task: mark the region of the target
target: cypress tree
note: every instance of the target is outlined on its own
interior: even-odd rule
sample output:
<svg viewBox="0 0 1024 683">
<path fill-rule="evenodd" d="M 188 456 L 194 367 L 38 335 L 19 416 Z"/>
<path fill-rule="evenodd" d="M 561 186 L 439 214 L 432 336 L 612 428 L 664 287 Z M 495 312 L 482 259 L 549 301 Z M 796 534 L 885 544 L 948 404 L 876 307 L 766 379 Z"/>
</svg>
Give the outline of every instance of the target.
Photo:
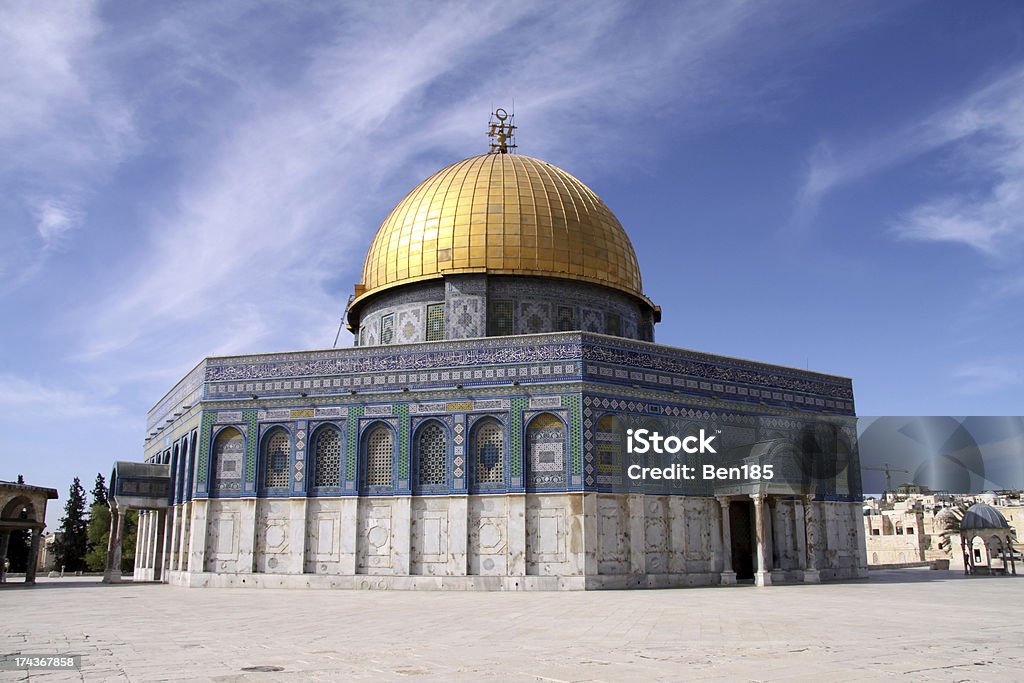
<svg viewBox="0 0 1024 683">
<path fill-rule="evenodd" d="M 63 535 L 57 549 L 57 567 L 62 567 L 69 572 L 80 571 L 86 569 L 85 558 L 88 546 L 85 492 L 78 477 L 75 477 L 73 482 L 69 489 L 69 495 L 65 507 L 65 513 L 60 522 L 60 530 Z"/>
<path fill-rule="evenodd" d="M 92 494 L 92 501 L 91 506 L 100 505 L 107 505 L 108 499 L 108 489 L 105 483 L 105 480 L 102 474 L 98 473 L 97 474 Z"/>
</svg>

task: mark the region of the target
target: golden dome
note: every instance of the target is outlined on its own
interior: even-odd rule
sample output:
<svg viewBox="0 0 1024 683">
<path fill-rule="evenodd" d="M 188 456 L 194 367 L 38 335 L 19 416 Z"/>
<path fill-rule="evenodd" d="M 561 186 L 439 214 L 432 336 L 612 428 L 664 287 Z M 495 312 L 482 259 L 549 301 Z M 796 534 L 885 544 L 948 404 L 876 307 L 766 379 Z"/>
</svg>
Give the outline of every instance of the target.
<svg viewBox="0 0 1024 683">
<path fill-rule="evenodd" d="M 596 194 L 569 173 L 538 159 L 514 154 L 486 154 L 465 159 L 440 170 L 419 184 L 392 210 L 373 239 L 365 261 L 361 285 L 355 289 L 358 299 L 387 288 L 451 274 L 472 273 L 527 275 L 568 279 L 605 285 L 644 298 L 638 262 L 629 239 L 616 217 Z"/>
</svg>

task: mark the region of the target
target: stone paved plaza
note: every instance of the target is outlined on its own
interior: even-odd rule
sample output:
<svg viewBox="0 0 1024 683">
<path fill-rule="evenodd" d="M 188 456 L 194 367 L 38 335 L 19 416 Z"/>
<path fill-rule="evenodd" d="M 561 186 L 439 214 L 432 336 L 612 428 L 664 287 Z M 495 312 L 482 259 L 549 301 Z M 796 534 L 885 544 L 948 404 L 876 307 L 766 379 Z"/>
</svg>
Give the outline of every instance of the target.
<svg viewBox="0 0 1024 683">
<path fill-rule="evenodd" d="M 85 579 L 42 579 L 34 590 L 10 584 L 0 590 L 2 653 L 79 653 L 85 656 L 81 672 L 3 672 L 0 680 L 160 681 L 449 680 L 602 681 L 637 680 L 768 681 L 1024 681 L 1024 579 L 996 577 L 967 578 L 950 571 L 904 570 L 871 573 L 870 580 L 841 584 L 630 591 L 492 593 L 210 589 L 188 589 L 156 584 L 104 585 Z M 279 672 L 245 672 L 246 667 L 282 667 Z"/>
</svg>

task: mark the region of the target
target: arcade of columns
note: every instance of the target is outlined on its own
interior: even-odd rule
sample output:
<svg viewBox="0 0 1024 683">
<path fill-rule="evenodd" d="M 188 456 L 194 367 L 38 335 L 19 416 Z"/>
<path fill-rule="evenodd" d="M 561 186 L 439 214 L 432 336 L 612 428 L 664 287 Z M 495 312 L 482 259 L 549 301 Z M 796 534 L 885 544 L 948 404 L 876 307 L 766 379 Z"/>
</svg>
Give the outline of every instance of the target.
<svg viewBox="0 0 1024 683">
<path fill-rule="evenodd" d="M 813 496 L 775 496 L 761 492 L 716 496 L 720 506 L 719 531 L 716 551 L 722 559 L 721 585 L 737 584 L 736 573 L 733 568 L 733 542 L 730 515 L 730 503 L 750 501 L 753 505 L 754 584 L 758 586 L 767 586 L 783 580 L 785 571 L 773 561 L 772 544 L 783 535 L 791 534 L 797 550 L 798 567 L 805 583 L 821 583 L 817 554 L 822 544 L 822 524 L 826 523 Z M 204 524 L 193 529 L 191 522 L 193 502 L 185 502 L 166 509 L 139 509 L 134 580 L 164 581 L 167 571 L 204 572 L 203 558 L 189 551 L 191 546 L 202 547 L 204 539 L 192 538 L 196 533 L 205 533 Z M 108 565 L 104 580 L 120 581 L 121 542 L 124 532 L 124 510 L 112 504 L 110 544 L 108 548 Z M 792 505 L 792 528 L 780 528 L 776 508 L 781 505 Z"/>
</svg>

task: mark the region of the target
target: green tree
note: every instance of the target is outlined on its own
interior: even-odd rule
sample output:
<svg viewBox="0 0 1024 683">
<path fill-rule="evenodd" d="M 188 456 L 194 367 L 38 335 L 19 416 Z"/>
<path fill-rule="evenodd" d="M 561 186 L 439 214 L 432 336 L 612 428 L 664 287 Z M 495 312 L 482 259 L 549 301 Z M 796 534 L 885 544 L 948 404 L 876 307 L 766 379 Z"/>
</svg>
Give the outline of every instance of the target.
<svg viewBox="0 0 1024 683">
<path fill-rule="evenodd" d="M 110 508 L 106 505 L 93 505 L 90 511 L 87 533 L 89 548 L 85 558 L 87 567 L 90 571 L 104 571 L 106 564 L 110 522 Z M 121 566 L 122 571 L 131 571 L 134 566 L 134 559 L 137 523 L 137 511 L 131 510 L 126 513 Z"/>
<path fill-rule="evenodd" d="M 101 505 L 106 505 L 108 501 L 108 489 L 105 483 L 105 480 L 102 474 L 98 473 L 95 482 L 92 492 L 92 501 L 91 506 Z"/>
<path fill-rule="evenodd" d="M 56 567 L 63 567 L 65 571 L 75 572 L 85 569 L 85 558 L 88 546 L 85 493 L 79 478 L 75 477 L 73 482 L 69 489 L 68 499 L 65 505 L 65 513 L 60 522 L 60 530 L 63 535 L 56 549 Z"/>
</svg>

